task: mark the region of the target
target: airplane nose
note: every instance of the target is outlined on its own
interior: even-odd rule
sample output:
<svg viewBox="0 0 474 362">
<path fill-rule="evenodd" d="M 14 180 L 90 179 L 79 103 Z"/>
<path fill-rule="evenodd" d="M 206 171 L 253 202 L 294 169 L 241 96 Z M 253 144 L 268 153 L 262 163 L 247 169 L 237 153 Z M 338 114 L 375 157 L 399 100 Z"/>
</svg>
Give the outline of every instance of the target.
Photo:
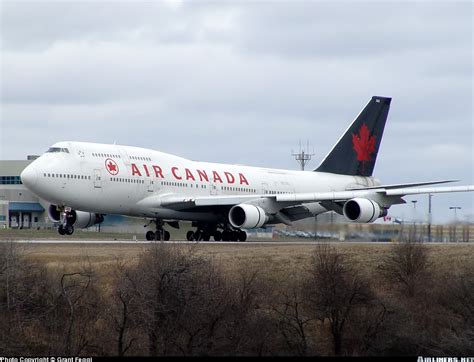
<svg viewBox="0 0 474 362">
<path fill-rule="evenodd" d="M 36 184 L 38 177 L 36 169 L 30 165 L 23 170 L 23 171 L 20 175 L 22 182 L 27 188 L 31 188 L 32 187 Z"/>
</svg>

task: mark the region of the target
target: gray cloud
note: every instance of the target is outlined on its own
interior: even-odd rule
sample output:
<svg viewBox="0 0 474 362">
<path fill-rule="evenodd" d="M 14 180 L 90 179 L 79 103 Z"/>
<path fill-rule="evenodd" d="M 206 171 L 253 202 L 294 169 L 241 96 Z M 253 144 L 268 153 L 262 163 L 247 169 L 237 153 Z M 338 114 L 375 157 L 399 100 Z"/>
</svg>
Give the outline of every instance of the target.
<svg viewBox="0 0 474 362">
<path fill-rule="evenodd" d="M 309 139 L 316 153 L 312 166 L 316 166 L 351 121 L 372 95 L 393 96 L 393 102 L 376 169 L 377 176 L 387 183 L 444 178 L 460 178 L 466 183 L 473 183 L 472 64 L 472 4 L 468 2 L 202 2 L 183 3 L 159 2 L 72 1 L 25 2 L 1 3 L 1 77 L 0 158 L 24 158 L 25 154 L 40 153 L 54 142 L 69 139 L 100 142 L 115 142 L 153 148 L 195 159 L 285 168 L 297 168 L 289 152 L 297 148 L 299 139 Z M 467 215 L 474 215 L 473 197 L 464 195 L 438 196 L 440 213 L 439 218 L 449 218 L 447 203 L 461 203 Z"/>
</svg>

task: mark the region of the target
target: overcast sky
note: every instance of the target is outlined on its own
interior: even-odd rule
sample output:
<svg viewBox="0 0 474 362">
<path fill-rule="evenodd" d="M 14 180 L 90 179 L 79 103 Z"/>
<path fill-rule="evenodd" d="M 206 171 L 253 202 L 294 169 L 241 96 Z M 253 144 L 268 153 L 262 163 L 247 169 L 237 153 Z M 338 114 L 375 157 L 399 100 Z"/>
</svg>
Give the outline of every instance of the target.
<svg viewBox="0 0 474 362">
<path fill-rule="evenodd" d="M 73 140 L 134 145 L 176 154 L 190 159 L 294 169 L 299 168 L 290 153 L 308 140 L 316 155 L 307 169 L 315 168 L 373 94 L 394 97 L 374 174 L 385 183 L 408 182 L 450 178 L 461 179 L 463 184 L 473 184 L 473 75 L 472 2 L 438 1 L 361 2 L 307 1 L 215 1 L 211 2 L 139 1 L 1 1 L 1 80 L 0 159 L 24 159 L 27 154 L 40 154 L 56 141 Z M 449 206 L 462 206 L 457 218 L 474 220 L 473 194 L 435 195 L 433 200 L 435 222 L 453 220 Z M 410 220 L 413 216 L 413 205 L 392 207 L 390 214 Z M 405 198 L 418 201 L 418 219 L 426 218 L 427 196 Z"/>
</svg>

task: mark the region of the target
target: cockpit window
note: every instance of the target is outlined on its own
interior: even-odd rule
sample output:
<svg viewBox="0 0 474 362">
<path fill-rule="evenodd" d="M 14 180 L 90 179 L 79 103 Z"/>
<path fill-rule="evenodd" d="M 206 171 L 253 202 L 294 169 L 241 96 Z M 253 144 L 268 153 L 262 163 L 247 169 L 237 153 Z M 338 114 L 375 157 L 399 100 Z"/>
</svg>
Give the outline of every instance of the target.
<svg viewBox="0 0 474 362">
<path fill-rule="evenodd" d="M 69 150 L 66 148 L 54 147 L 50 147 L 47 152 L 48 153 L 54 153 L 58 152 L 69 153 Z"/>
</svg>

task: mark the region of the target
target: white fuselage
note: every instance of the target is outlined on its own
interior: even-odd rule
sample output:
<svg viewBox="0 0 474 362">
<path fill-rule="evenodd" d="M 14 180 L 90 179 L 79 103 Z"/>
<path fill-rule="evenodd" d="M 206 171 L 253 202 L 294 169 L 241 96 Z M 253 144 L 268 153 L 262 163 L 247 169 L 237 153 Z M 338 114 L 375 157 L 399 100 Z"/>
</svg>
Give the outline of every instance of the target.
<svg viewBox="0 0 474 362">
<path fill-rule="evenodd" d="M 172 155 L 148 149 L 126 146 L 78 142 L 59 142 L 31 164 L 25 170 L 24 174 L 29 181 L 27 186 L 40 197 L 53 204 L 69 207 L 76 210 L 105 214 L 119 214 L 143 217 L 159 217 L 163 219 L 214 221 L 217 217 L 213 210 L 193 211 L 179 211 L 162 207 L 152 207 L 139 202 L 152 195 L 183 195 L 187 197 L 237 195 L 256 195 L 340 191 L 352 188 L 379 185 L 378 181 L 371 177 L 349 176 L 326 173 L 275 169 L 193 161 Z M 304 205 L 314 215 L 328 211 L 317 202 Z"/>
</svg>

